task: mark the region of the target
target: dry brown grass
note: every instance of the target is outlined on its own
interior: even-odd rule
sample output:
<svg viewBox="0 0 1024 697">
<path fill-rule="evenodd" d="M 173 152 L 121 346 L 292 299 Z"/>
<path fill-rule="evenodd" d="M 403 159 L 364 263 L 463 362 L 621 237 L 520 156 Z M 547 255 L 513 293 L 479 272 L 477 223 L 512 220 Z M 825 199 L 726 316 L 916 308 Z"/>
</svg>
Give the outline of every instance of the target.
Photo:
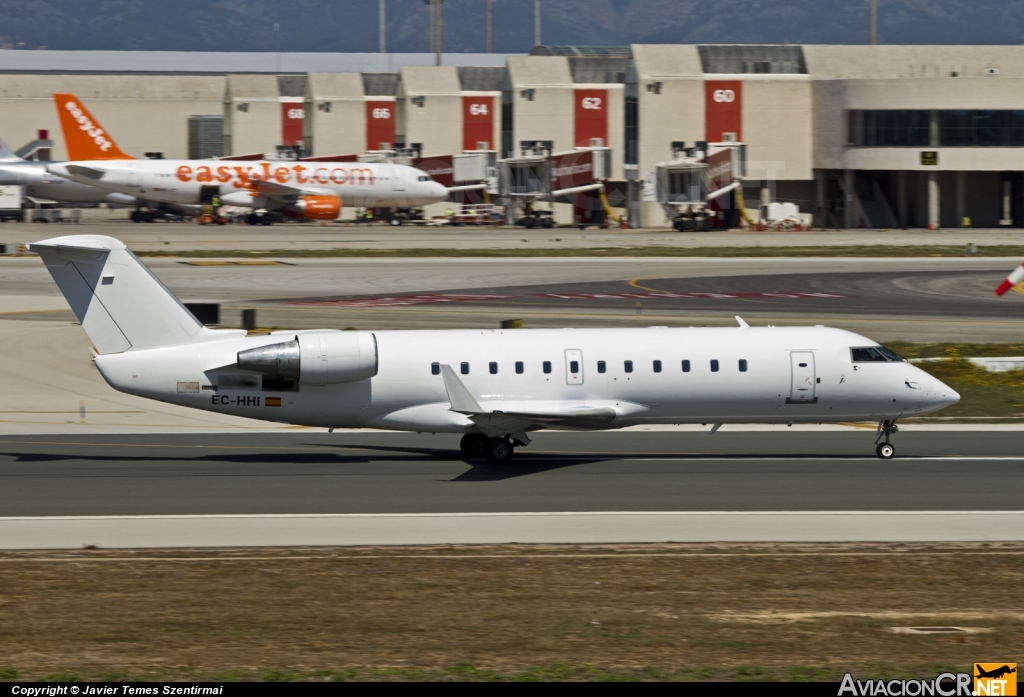
<svg viewBox="0 0 1024 697">
<path fill-rule="evenodd" d="M 1024 545 L 675 546 L 627 547 L 499 547 L 31 553 L 0 553 L 0 677 L 212 679 L 595 679 L 837 679 L 848 669 L 862 677 L 929 676 L 940 668 L 966 669 L 973 661 L 1014 661 L 1024 650 Z M 986 634 L 919 636 L 893 634 L 892 626 L 951 625 L 987 629 Z"/>
</svg>

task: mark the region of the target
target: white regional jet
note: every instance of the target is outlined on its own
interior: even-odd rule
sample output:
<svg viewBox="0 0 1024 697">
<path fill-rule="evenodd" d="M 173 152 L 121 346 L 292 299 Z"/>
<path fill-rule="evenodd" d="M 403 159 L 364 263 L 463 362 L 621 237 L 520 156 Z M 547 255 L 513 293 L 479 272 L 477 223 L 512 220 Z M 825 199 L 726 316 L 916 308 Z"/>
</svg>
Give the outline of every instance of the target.
<svg viewBox="0 0 1024 697">
<path fill-rule="evenodd" d="M 417 207 L 445 200 L 449 190 L 419 169 L 391 163 L 338 162 L 313 158 L 294 161 L 244 160 L 137 160 L 123 153 L 79 100 L 72 94 L 54 94 L 55 101 L 69 150 L 83 155 L 75 161 L 47 164 L 48 172 L 72 181 L 125 195 L 168 204 L 203 204 L 217 196 L 223 205 L 253 208 L 248 223 L 270 225 L 278 215 L 300 219 L 335 220 L 342 206 L 395 208 Z"/>
<path fill-rule="evenodd" d="M 330 428 L 373 428 L 425 432 L 461 433 L 463 455 L 501 462 L 511 459 L 514 447 L 530 443 L 529 432 L 546 428 L 597 430 L 644 424 L 714 423 L 762 423 L 879 421 L 877 455 L 887 459 L 895 454 L 889 438 L 899 417 L 930 413 L 960 400 L 957 392 L 864 336 L 826 327 L 766 327 L 704 328 L 364 331 L 300 330 L 248 336 L 244 330 L 215 330 L 204 327 L 121 241 L 105 236 L 82 235 L 55 238 L 33 244 L 94 345 L 96 367 L 115 390 L 179 405 L 269 421 Z"/>
</svg>

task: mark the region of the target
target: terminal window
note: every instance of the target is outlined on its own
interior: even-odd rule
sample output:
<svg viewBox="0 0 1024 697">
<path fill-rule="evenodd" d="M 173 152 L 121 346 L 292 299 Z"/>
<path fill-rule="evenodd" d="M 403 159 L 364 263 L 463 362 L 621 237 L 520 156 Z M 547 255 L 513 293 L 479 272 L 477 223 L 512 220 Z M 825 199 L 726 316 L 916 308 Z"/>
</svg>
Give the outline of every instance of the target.
<svg viewBox="0 0 1024 697">
<path fill-rule="evenodd" d="M 873 147 L 1024 147 L 1024 110 L 851 110 L 848 114 L 848 142 L 853 145 Z"/>
</svg>

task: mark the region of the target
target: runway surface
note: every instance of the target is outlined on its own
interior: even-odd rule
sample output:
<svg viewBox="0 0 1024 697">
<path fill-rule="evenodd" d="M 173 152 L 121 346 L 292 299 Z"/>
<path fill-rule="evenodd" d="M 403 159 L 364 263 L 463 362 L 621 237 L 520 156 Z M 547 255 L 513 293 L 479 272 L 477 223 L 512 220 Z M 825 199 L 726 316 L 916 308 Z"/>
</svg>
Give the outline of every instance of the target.
<svg viewBox="0 0 1024 697">
<path fill-rule="evenodd" d="M 283 259 L 256 266 L 227 266 L 207 260 L 146 259 L 146 263 L 185 302 L 221 302 L 223 326 L 240 326 L 241 309 L 257 308 L 260 327 L 295 329 L 319 327 L 372 329 L 494 327 L 506 318 L 522 319 L 525 327 L 691 325 L 732 324 L 735 313 L 755 322 L 780 325 L 825 324 L 850 329 L 880 340 L 953 341 L 1018 340 L 1024 333 L 1024 296 L 1014 294 L 998 299 L 991 291 L 1008 272 L 1005 259 L 767 259 L 747 260 L 581 259 L 399 260 Z M 0 320 L 72 322 L 74 318 L 38 259 L 1 259 L 0 264 Z"/>
<path fill-rule="evenodd" d="M 31 549 L 259 546 L 679 542 L 1024 541 L 1024 513 L 1019 492 L 1024 479 L 1024 457 L 1017 455 L 1017 433 L 900 433 L 900 459 L 883 462 L 871 456 L 871 433 L 636 433 L 544 433 L 510 465 L 461 461 L 454 437 L 355 432 L 334 434 L 299 434 L 6 438 L 0 440 L 0 549 Z"/>
<path fill-rule="evenodd" d="M 352 514 L 663 511 L 1023 511 L 1024 462 L 1018 433 L 899 433 L 895 439 L 899 458 L 887 462 L 874 458 L 873 433 L 729 432 L 727 427 L 713 436 L 695 432 L 543 433 L 508 466 L 463 461 L 457 450 L 458 437 L 369 432 L 327 433 L 4 437 L 0 443 L 0 510 L 6 516 L 289 514 Z"/>
</svg>

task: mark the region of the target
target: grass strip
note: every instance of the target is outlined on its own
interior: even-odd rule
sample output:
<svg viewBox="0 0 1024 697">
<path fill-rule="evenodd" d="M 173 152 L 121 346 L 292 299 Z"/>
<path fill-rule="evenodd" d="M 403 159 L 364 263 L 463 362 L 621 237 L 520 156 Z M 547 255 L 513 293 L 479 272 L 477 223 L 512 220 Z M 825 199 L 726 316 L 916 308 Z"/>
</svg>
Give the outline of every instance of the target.
<svg viewBox="0 0 1024 697">
<path fill-rule="evenodd" d="M 617 247 L 586 247 L 460 248 L 419 248 L 377 249 L 343 248 L 321 249 L 225 250 L 153 250 L 134 251 L 140 257 L 207 258 L 338 258 L 355 257 L 378 258 L 401 257 L 676 257 L 719 257 L 724 258 L 747 257 L 966 257 L 964 246 L 942 245 L 929 246 L 915 245 L 851 245 L 847 246 L 742 246 L 686 247 L 655 246 Z M 976 256 L 989 257 L 1024 257 L 1024 246 L 979 246 Z"/>
<path fill-rule="evenodd" d="M 979 656 L 1018 656 L 1024 648 L 1024 555 L 972 556 L 969 551 L 1023 549 L 1015 544 L 961 545 L 871 545 L 869 550 L 888 554 L 837 555 L 833 552 L 864 550 L 866 545 L 683 545 L 664 555 L 665 545 L 631 545 L 628 550 L 652 553 L 615 557 L 616 547 L 538 546 L 434 547 L 412 558 L 404 548 L 319 548 L 296 550 L 264 550 L 259 559 L 225 558 L 243 551 L 175 550 L 174 556 L 196 555 L 203 559 L 187 564 L 88 549 L 69 556 L 119 555 L 101 565 L 85 561 L 47 562 L 54 552 L 8 552 L 20 563 L 0 565 L 0 680 L 435 680 L 460 681 L 619 680 L 838 680 L 848 669 L 860 678 L 932 677 L 943 670 L 963 671 Z M 894 633 L 893 626 L 956 626 L 976 632 L 920 635 Z M 725 549 L 759 551 L 764 555 L 705 554 Z M 499 557 L 455 559 L 482 551 L 504 553 Z M 557 552 L 604 551 L 598 558 Z M 433 549 L 444 558 L 421 559 Z M 922 550 L 949 554 L 912 554 Z"/>
</svg>

